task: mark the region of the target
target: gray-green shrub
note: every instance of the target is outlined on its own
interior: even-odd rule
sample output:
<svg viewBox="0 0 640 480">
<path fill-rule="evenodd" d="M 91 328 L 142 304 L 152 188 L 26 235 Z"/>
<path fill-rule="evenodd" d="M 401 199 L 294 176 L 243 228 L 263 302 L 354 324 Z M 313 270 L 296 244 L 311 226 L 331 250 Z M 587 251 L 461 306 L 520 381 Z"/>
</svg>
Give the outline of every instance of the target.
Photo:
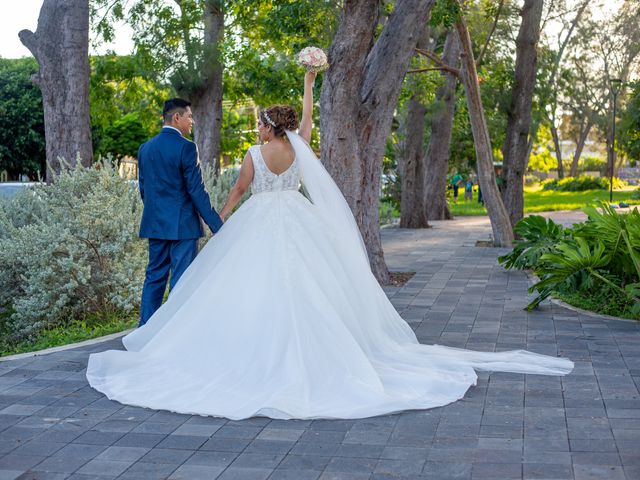
<svg viewBox="0 0 640 480">
<path fill-rule="evenodd" d="M 5 324 L 4 329 L 16 342 L 33 338 L 42 329 L 64 324 L 68 320 L 80 319 L 90 314 L 119 311 L 130 312 L 138 306 L 147 256 L 145 243 L 137 236 L 142 207 L 135 184 L 120 177 L 110 161 L 101 161 L 88 168 L 78 166 L 61 174 L 53 184 L 38 186 L 22 191 L 13 199 L 0 201 L 0 304 L 12 310 L 9 329 Z"/>
</svg>

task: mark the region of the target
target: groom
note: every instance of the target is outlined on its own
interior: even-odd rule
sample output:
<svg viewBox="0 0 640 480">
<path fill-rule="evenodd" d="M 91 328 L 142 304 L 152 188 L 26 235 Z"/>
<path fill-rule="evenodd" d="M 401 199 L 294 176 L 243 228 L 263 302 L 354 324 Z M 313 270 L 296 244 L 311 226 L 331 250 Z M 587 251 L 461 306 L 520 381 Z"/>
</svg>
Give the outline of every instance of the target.
<svg viewBox="0 0 640 480">
<path fill-rule="evenodd" d="M 143 326 L 161 305 L 169 276 L 171 290 L 196 256 L 198 238 L 204 235 L 200 219 L 201 217 L 214 234 L 222 227 L 223 222 L 211 204 L 209 195 L 205 189 L 196 145 L 185 137 L 192 131 L 193 121 L 190 103 L 183 99 L 175 98 L 165 102 L 163 110 L 164 125 L 159 135 L 140 146 L 138 157 L 139 188 L 144 206 L 139 236 L 149 240 L 149 258 L 142 295 L 139 326 Z"/>
</svg>

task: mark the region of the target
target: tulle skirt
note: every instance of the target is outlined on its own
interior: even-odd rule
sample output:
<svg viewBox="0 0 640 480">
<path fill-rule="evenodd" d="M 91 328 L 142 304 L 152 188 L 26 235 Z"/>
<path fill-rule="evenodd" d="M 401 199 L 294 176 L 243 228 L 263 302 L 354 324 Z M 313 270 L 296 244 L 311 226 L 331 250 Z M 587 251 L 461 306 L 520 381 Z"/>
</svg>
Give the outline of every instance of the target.
<svg viewBox="0 0 640 480">
<path fill-rule="evenodd" d="M 521 351 L 486 353 L 419 343 L 409 325 L 398 315 L 371 273 L 341 242 L 340 235 L 323 222 L 312 203 L 296 191 L 265 192 L 250 197 L 206 245 L 181 278 L 165 303 L 145 325 L 122 339 L 127 351 L 108 351 L 91 355 L 86 375 L 91 386 L 120 403 L 177 412 L 240 419 L 261 415 L 277 419 L 359 418 L 413 409 L 438 407 L 460 399 L 477 378 L 474 369 L 555 375 L 569 374 L 574 365 L 568 360 Z"/>
</svg>

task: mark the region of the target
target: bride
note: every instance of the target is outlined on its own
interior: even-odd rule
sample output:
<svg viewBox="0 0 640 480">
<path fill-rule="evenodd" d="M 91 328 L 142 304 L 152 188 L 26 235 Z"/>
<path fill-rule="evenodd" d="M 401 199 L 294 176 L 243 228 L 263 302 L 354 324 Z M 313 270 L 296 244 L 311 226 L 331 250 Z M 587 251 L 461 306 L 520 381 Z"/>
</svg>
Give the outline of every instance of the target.
<svg viewBox="0 0 640 480">
<path fill-rule="evenodd" d="M 359 418 L 413 409 L 438 407 L 460 399 L 477 378 L 474 369 L 564 376 L 574 368 L 571 361 L 524 351 L 478 352 L 441 346 L 420 344 L 411 328 L 394 309 L 371 272 L 356 222 L 338 188 L 308 145 L 312 127 L 312 89 L 315 73 L 305 74 L 302 117 L 298 131 L 297 113 L 289 106 L 273 106 L 261 112 L 258 127 L 263 145 L 251 146 L 245 157 L 237 180 L 220 215 L 225 219 L 250 186 L 252 194 L 207 244 L 177 283 L 165 304 L 143 326 L 122 339 L 127 351 L 107 351 L 90 356 L 86 377 L 93 388 L 122 403 L 189 414 L 219 416 L 237 420 L 259 415 L 278 419 Z M 298 192 L 301 180 L 310 199 Z"/>
</svg>

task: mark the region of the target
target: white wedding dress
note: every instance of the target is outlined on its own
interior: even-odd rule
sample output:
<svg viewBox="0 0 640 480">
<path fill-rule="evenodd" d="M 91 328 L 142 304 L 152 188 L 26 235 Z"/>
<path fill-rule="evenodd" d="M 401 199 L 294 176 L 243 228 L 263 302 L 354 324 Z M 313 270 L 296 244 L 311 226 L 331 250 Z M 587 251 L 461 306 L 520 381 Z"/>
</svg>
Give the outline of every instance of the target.
<svg viewBox="0 0 640 480">
<path fill-rule="evenodd" d="M 283 419 L 336 418 L 359 418 L 407 410 L 437 407 L 459 400 L 476 380 L 475 369 L 556 375 L 568 374 L 574 366 L 569 360 L 521 351 L 486 353 L 419 343 L 412 329 L 397 313 L 371 273 L 353 217 L 334 183 L 301 137 L 288 132 L 297 157 L 291 167 L 281 175 L 272 174 L 261 157 L 259 145 L 250 149 L 255 172 L 252 184 L 252 195 L 206 245 L 183 275 L 166 302 L 145 325 L 122 339 L 127 351 L 108 351 L 91 355 L 86 373 L 91 386 L 121 403 L 190 414 L 208 415 L 239 419 L 260 416 Z M 301 176 L 312 201 L 298 192 Z"/>
</svg>

